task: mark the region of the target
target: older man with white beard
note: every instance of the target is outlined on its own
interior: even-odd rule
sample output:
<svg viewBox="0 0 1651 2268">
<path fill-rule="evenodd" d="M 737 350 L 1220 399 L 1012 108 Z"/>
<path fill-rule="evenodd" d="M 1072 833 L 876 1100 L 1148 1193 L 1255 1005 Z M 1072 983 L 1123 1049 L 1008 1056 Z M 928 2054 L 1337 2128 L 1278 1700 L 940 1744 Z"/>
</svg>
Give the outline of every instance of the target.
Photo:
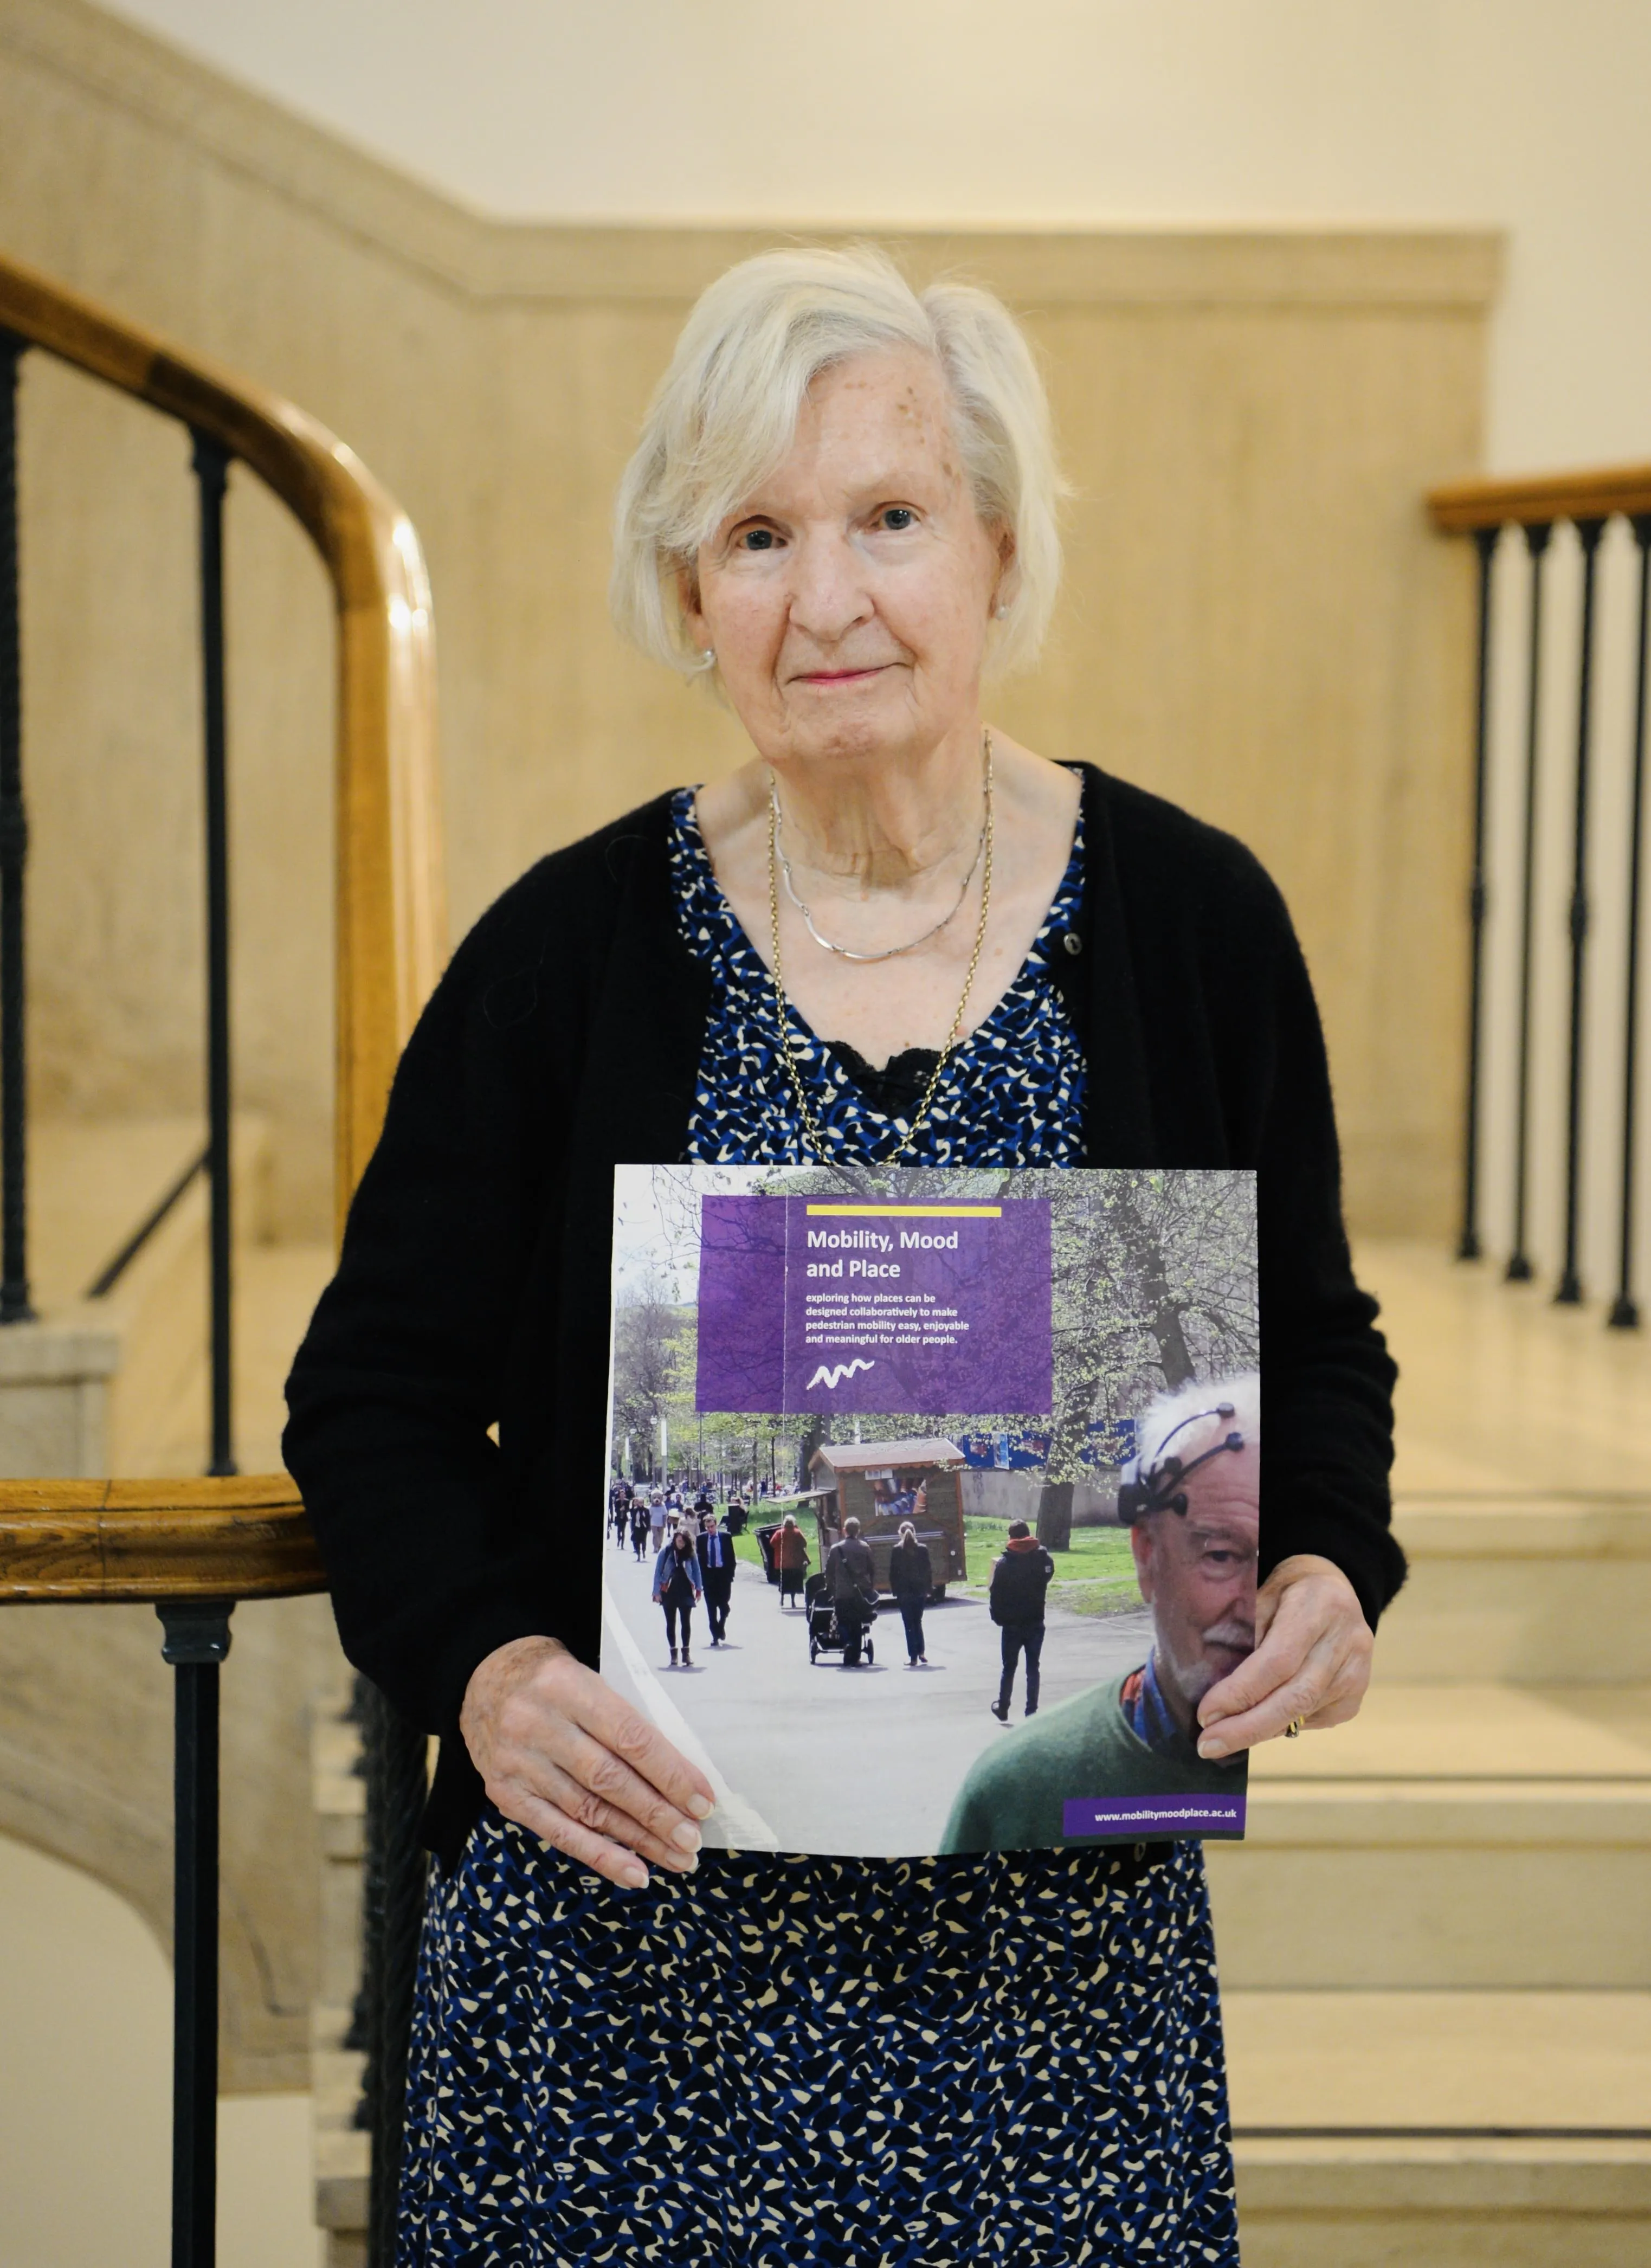
<svg viewBox="0 0 1651 2268">
<path fill-rule="evenodd" d="M 1250 1373 L 1159 1396 L 1138 1424 L 1142 1452 L 1133 1488 L 1124 1491 L 1120 1511 L 1129 1520 L 1138 1582 L 1153 1616 L 1154 1643 L 1145 1665 L 1046 1710 L 984 1752 L 969 1769 L 940 1845 L 945 1852 L 1050 1847 L 1068 1839 L 1067 1805 L 1115 1799 L 1176 1798 L 1242 1793 L 1245 1758 L 1199 1756 L 1199 1705 L 1212 1687 L 1239 1668 L 1254 1649 L 1259 1516 L 1260 1410 L 1258 1377 Z"/>
</svg>

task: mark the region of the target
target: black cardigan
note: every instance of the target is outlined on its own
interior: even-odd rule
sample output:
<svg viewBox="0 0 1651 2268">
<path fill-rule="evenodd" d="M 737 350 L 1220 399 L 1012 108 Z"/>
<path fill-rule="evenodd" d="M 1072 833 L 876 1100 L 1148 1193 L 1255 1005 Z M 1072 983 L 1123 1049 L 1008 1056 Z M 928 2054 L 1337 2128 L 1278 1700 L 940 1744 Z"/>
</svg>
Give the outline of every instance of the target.
<svg viewBox="0 0 1651 2268">
<path fill-rule="evenodd" d="M 533 866 L 483 917 L 460 947 L 419 1022 L 396 1075 L 383 1134 L 350 1209 L 338 1273 L 320 1304 L 289 1381 L 284 1454 L 319 1533 L 344 1651 L 412 1719 L 444 1738 L 425 1833 L 432 1849 L 455 1854 L 483 1799 L 456 1721 L 469 1675 L 489 1652 L 525 1634 L 550 1633 L 593 1665 L 599 1651 L 612 1166 L 683 1157 L 711 980 L 678 935 L 667 864 L 668 798 L 664 797 Z M 1088 1165 L 1257 1168 L 1266 1418 L 1261 1566 L 1310 1550 L 1345 1569 L 1372 1626 L 1404 1574 L 1388 1523 L 1393 1366 L 1350 1270 L 1327 1064 L 1308 976 L 1279 894 L 1243 846 L 1151 795 L 1085 767 L 1085 887 L 1076 930 L 1051 962 L 1088 1060 L 1083 1157 Z"/>
</svg>

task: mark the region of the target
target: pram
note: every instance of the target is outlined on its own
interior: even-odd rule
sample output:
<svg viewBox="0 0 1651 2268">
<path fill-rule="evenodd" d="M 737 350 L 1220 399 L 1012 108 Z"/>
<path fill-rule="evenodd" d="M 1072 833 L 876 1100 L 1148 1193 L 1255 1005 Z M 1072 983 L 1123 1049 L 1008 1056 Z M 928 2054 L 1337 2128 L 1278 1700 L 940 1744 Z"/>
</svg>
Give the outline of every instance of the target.
<svg viewBox="0 0 1651 2268">
<path fill-rule="evenodd" d="M 822 1572 L 807 1576 L 803 1588 L 807 1624 L 810 1663 L 814 1665 L 823 1652 L 847 1653 L 851 1640 L 838 1624 L 834 1605 L 826 1590 L 826 1578 Z M 873 1627 L 877 1608 L 869 1602 L 866 1609 L 866 1621 L 861 1628 L 860 1648 L 867 1663 L 874 1662 Z"/>
</svg>

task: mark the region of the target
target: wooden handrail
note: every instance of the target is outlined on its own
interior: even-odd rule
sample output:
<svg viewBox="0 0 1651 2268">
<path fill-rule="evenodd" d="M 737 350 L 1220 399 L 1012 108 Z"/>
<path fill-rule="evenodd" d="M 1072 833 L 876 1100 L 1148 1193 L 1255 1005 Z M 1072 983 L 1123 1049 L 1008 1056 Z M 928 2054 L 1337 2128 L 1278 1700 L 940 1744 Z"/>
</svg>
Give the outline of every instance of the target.
<svg viewBox="0 0 1651 2268">
<path fill-rule="evenodd" d="M 25 265 L 0 257 L 0 328 L 215 438 L 288 505 L 313 539 L 332 582 L 337 616 L 335 1063 L 335 1203 L 338 1226 L 379 1135 L 395 1063 L 446 955 L 446 910 L 441 858 L 431 600 L 422 546 L 409 518 L 345 444 L 296 406 L 110 313 Z M 277 1475 L 256 1479 L 0 1481 L 0 1602 L 271 1597 L 325 1589 L 326 1578 L 294 1484 Z"/>
<path fill-rule="evenodd" d="M 339 1223 L 378 1137 L 395 1062 L 445 956 L 446 924 L 436 756 L 433 631 L 430 590 L 422 547 L 408 516 L 343 442 L 296 406 L 112 315 L 26 266 L 0 258 L 0 327 L 212 436 L 252 468 L 291 510 L 313 540 L 333 581 L 338 619 L 335 1198 Z"/>
<path fill-rule="evenodd" d="M 1531 477 L 1476 480 L 1447 485 L 1431 491 L 1426 500 L 1434 526 L 1442 533 L 1463 534 L 1507 525 L 1549 525 L 1560 521 L 1603 519 L 1616 514 L 1634 517 L 1651 512 L 1651 464 Z"/>
<path fill-rule="evenodd" d="M 323 1591 L 327 1577 L 295 1484 L 283 1475 L 190 1480 L 42 1480 L 0 1482 L 0 1599 L 12 1603 L 269 1598 Z"/>
</svg>

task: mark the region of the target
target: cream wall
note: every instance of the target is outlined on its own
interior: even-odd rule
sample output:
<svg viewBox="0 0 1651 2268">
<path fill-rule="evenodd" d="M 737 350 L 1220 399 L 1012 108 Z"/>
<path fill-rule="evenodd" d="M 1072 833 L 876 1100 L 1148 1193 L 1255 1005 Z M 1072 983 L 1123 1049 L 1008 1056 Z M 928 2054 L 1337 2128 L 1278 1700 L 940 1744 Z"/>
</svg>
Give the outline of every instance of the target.
<svg viewBox="0 0 1651 2268">
<path fill-rule="evenodd" d="M 1651 151 L 1644 111 L 1651 75 L 1651 9 L 1638 0 L 838 0 L 827 11 L 785 0 L 609 0 L 600 8 L 555 0 L 122 0 L 122 12 L 483 211 L 519 219 L 886 220 L 1050 225 L 1470 221 L 1506 231 L 1510 259 L 1492 360 L 1489 460 L 1512 469 L 1651 455 Z"/>
<path fill-rule="evenodd" d="M 0 2255 L 8 2268 L 163 2267 L 170 2254 L 172 1974 L 163 1949 L 127 1904 L 88 1874 L 0 1836 L 0 1908 L 5 1922 L 0 1961 Z M 219 2101 L 217 2243 L 218 2268 L 321 2268 L 322 2241 L 310 2220 L 309 2097 L 297 2091 Z"/>
<path fill-rule="evenodd" d="M 1095 760 L 1244 835 L 1278 873 L 1301 923 L 1331 1034 L 1354 1216 L 1362 1226 L 1442 1232 L 1453 1167 L 1465 793 L 1466 560 L 1425 531 L 1420 493 L 1478 459 L 1485 320 L 1497 282 L 1495 240 L 1460 232 L 1074 230 L 900 234 L 915 273 L 961 263 L 1006 293 L 1043 350 L 1072 476 L 1069 581 L 1045 666 L 993 700 L 1003 725 L 1052 755 Z M 0 246 L 299 400 L 350 440 L 408 504 L 428 547 L 436 596 L 453 898 L 461 926 L 530 859 L 665 784 L 725 765 L 741 747 L 729 718 L 618 645 L 605 612 L 608 500 L 645 399 L 692 293 L 765 232 L 506 225 L 481 221 L 73 0 L 0 0 Z M 188 489 L 178 435 L 32 357 L 25 379 L 26 616 L 36 1093 L 81 1111 L 186 1108 L 198 1094 L 200 891 Z M 277 1226 L 315 1231 L 326 1219 L 328 636 L 320 574 L 247 482 L 232 500 L 231 674 L 240 1094 L 276 1126 Z"/>
</svg>

